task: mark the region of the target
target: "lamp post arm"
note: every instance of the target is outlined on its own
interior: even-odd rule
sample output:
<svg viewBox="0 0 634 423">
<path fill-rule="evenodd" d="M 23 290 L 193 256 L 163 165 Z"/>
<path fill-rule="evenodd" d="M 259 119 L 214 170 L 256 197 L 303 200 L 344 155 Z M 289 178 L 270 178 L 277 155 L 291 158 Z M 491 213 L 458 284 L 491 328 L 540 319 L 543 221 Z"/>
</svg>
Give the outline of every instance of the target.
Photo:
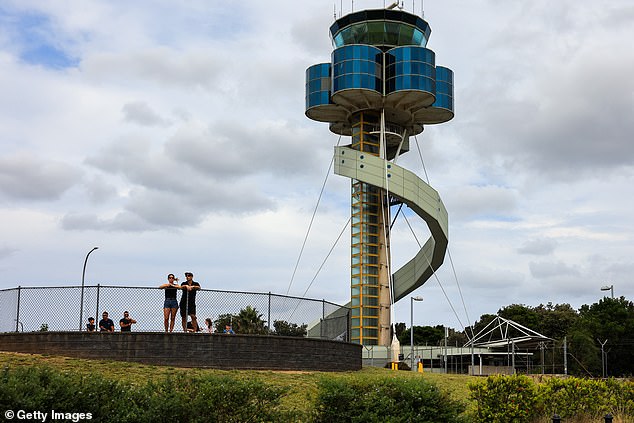
<svg viewBox="0 0 634 423">
<path fill-rule="evenodd" d="M 100 247 L 94 247 L 86 255 L 83 267 L 82 276 L 81 290 L 80 307 L 80 316 L 79 329 L 80 333 L 82 331 L 83 323 L 83 313 L 84 293 L 84 289 L 85 273 L 88 259 L 91 253 L 99 248 Z"/>
</svg>

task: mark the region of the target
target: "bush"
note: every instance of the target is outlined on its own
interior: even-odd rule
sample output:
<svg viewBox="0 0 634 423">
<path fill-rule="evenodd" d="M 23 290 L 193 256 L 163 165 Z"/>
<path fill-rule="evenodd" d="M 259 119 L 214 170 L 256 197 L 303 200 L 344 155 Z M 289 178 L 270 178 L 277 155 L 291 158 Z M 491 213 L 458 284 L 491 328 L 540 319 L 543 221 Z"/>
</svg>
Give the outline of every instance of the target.
<svg viewBox="0 0 634 423">
<path fill-rule="evenodd" d="M 316 422 L 454 422 L 459 421 L 459 415 L 464 409 L 464 405 L 451 399 L 445 394 L 440 392 L 437 387 L 421 379 L 364 379 L 360 378 L 348 379 L 333 377 L 320 379 L 318 386 Z"/>
<path fill-rule="evenodd" d="M 551 414 L 556 413 L 563 418 L 576 417 L 599 418 L 611 410 L 609 405 L 610 399 L 605 381 L 580 379 L 575 377 L 566 379 L 551 378 L 540 386 L 540 394 L 546 411 Z"/>
<path fill-rule="evenodd" d="M 541 418 L 550 418 L 554 413 L 565 419 L 600 421 L 605 414 L 630 418 L 634 417 L 634 382 L 611 380 L 595 380 L 575 378 L 560 379 L 551 377 L 539 385 L 526 376 L 491 376 L 484 380 L 469 384 L 472 399 L 476 401 L 476 422 L 529 422 Z"/>
<path fill-rule="evenodd" d="M 66 373 L 44 367 L 28 367 L 12 369 L 6 368 L 0 373 L 0 409 L 47 410 L 66 413 L 91 413 L 92 419 L 103 421 L 135 422 L 140 421 L 219 422 L 266 422 L 290 420 L 288 416 L 279 410 L 279 403 L 286 389 L 269 386 L 257 380 L 239 380 L 228 377 L 207 376 L 196 378 L 185 376 L 177 378 L 166 378 L 156 383 L 151 381 L 141 386 L 109 380 L 97 375 L 84 376 L 70 372 Z"/>
<path fill-rule="evenodd" d="M 525 376 L 490 376 L 484 381 L 480 381 L 468 384 L 471 391 L 470 398 L 477 402 L 476 417 L 478 422 L 502 423 L 511 422 L 521 423 L 530 421 L 535 417 L 540 414 L 539 403 L 536 386 L 531 379 Z"/>
</svg>

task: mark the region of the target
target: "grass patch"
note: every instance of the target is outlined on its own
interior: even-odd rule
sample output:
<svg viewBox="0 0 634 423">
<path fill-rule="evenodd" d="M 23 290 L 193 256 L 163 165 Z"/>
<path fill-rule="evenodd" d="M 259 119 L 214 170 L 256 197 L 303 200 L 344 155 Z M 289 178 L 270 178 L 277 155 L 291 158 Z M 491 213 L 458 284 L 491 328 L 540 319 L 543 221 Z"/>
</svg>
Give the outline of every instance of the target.
<svg viewBox="0 0 634 423">
<path fill-rule="evenodd" d="M 280 408 L 285 411 L 309 418 L 314 412 L 318 397 L 319 383 L 324 378 L 334 377 L 348 379 L 351 383 L 360 380 L 365 383 L 380 382 L 386 379 L 407 380 L 425 380 L 437 386 L 441 392 L 446 393 L 451 399 L 468 404 L 467 413 L 472 407 L 467 384 L 474 377 L 463 375 L 448 375 L 432 373 L 420 373 L 404 371 L 394 371 L 387 369 L 369 367 L 357 372 L 319 372 L 226 370 L 191 368 L 179 368 L 168 366 L 155 366 L 129 362 L 102 360 L 93 360 L 44 355 L 0 352 L 0 368 L 12 368 L 26 366 L 46 366 L 64 372 L 73 372 L 88 376 L 95 374 L 105 379 L 136 385 L 142 385 L 150 382 L 159 383 L 166 378 L 177 378 L 185 374 L 192 377 L 204 377 L 208 375 L 231 378 L 243 381 L 258 381 L 276 388 L 283 388 L 287 392 L 281 397 Z"/>
</svg>

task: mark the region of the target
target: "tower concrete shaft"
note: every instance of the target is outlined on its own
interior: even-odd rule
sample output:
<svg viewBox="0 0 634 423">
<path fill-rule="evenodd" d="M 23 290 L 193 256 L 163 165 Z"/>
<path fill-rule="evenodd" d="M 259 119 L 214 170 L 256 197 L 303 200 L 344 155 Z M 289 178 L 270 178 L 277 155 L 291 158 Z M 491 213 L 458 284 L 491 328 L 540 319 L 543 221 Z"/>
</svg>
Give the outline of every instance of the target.
<svg viewBox="0 0 634 423">
<path fill-rule="evenodd" d="M 426 20 L 402 10 L 377 9 L 352 13 L 336 20 L 330 28 L 334 48 L 330 62 L 310 66 L 306 73 L 306 115 L 311 119 L 329 123 L 331 132 L 352 137 L 349 146 L 335 148 L 335 173 L 351 178 L 351 299 L 352 319 L 351 340 L 366 345 L 390 345 L 391 308 L 395 302 L 423 284 L 443 262 L 448 238 L 448 221 L 446 211 L 436 191 L 411 172 L 394 164 L 397 157 L 409 150 L 409 136 L 422 133 L 424 124 L 443 123 L 453 118 L 453 71 L 435 64 L 435 53 L 425 47 L 431 32 Z M 432 236 L 413 259 L 395 273 L 391 270 L 390 205 L 404 203 L 427 222 Z"/>
</svg>

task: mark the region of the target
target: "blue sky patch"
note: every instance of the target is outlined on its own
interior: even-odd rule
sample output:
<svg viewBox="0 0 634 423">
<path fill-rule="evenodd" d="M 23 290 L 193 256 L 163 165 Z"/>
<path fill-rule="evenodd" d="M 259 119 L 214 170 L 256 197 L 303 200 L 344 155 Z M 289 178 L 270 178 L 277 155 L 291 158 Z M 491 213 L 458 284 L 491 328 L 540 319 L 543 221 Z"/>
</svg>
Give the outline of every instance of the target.
<svg viewBox="0 0 634 423">
<path fill-rule="evenodd" d="M 43 14 L 18 12 L 0 8 L 0 22 L 6 35 L 6 39 L 10 45 L 5 45 L 4 48 L 10 51 L 22 61 L 29 64 L 42 66 L 55 69 L 62 69 L 77 66 L 79 62 L 78 58 L 74 57 L 64 49 L 66 36 L 57 32 L 49 17 Z"/>
</svg>

